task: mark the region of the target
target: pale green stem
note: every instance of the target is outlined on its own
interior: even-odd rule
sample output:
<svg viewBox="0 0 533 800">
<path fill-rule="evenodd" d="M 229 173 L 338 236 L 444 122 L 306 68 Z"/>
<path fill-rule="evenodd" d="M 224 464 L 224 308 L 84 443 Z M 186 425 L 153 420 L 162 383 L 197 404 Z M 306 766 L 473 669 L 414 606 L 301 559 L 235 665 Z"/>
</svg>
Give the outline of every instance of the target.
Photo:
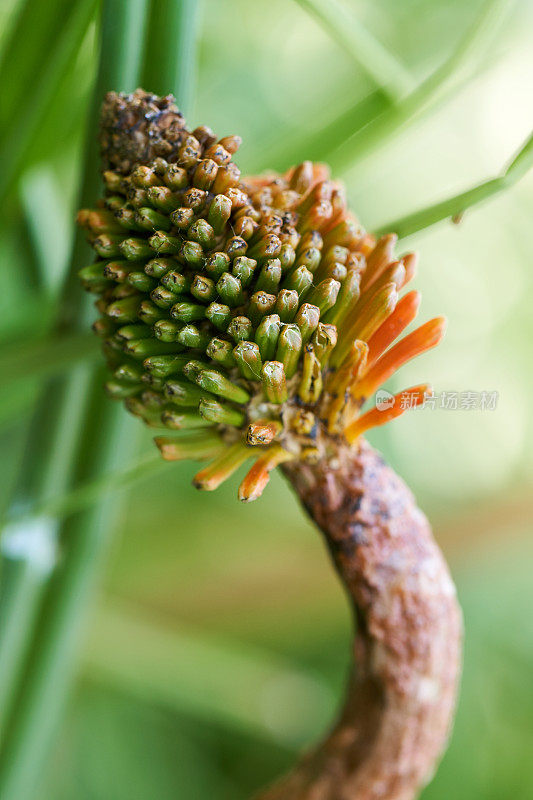
<svg viewBox="0 0 533 800">
<path fill-rule="evenodd" d="M 399 238 L 404 238 L 444 220 L 459 217 L 467 210 L 489 198 L 511 187 L 533 167 L 533 134 L 531 134 L 516 156 L 501 175 L 486 181 L 464 192 L 433 205 L 382 226 L 375 232 L 378 237 L 389 232 L 396 232 Z"/>
<path fill-rule="evenodd" d="M 173 93 L 179 101 L 180 110 L 186 114 L 190 111 L 196 77 L 196 52 L 200 11 L 200 3 L 196 0 L 151 0 L 150 6 L 149 29 L 150 52 L 147 53 L 143 74 L 143 86 L 146 90 L 162 95 Z"/>
<path fill-rule="evenodd" d="M 113 493 L 119 489 L 128 488 L 139 481 L 168 469 L 168 462 L 164 461 L 158 451 L 146 456 L 130 467 L 117 470 L 98 477 L 94 480 L 76 487 L 65 494 L 50 497 L 27 511 L 23 516 L 16 515 L 8 518 L 10 523 L 20 525 L 30 523 L 35 520 L 52 517 L 58 519 L 79 511 L 96 502 L 100 498 Z"/>
<path fill-rule="evenodd" d="M 460 74 L 470 66 L 481 53 L 485 51 L 512 5 L 508 0 L 487 0 L 480 15 L 472 25 L 450 58 L 408 96 L 396 105 L 392 105 L 386 110 L 363 127 L 358 129 L 342 144 L 333 151 L 327 153 L 323 156 L 337 172 L 353 166 L 360 160 L 368 155 L 386 139 L 396 135 L 402 128 L 438 103 L 453 87 L 459 79 Z"/>
<path fill-rule="evenodd" d="M 407 69 L 391 53 L 361 22 L 355 9 L 347 4 L 345 0 L 296 0 L 299 4 L 314 17 L 322 27 L 372 80 L 378 86 L 395 101 L 414 89 L 414 82 Z"/>
</svg>

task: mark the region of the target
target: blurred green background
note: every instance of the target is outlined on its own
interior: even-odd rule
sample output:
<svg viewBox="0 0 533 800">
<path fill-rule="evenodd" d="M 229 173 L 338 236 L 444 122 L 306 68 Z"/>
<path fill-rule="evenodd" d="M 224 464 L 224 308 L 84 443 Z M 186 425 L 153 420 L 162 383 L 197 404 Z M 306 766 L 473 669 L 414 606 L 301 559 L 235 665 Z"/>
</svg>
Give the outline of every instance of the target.
<svg viewBox="0 0 533 800">
<path fill-rule="evenodd" d="M 349 612 L 319 537 L 278 474 L 258 503 L 240 507 L 235 497 L 238 478 L 212 495 L 199 495 L 190 485 L 194 464 L 169 465 L 131 489 L 86 639 L 75 688 L 37 800 L 171 800 L 240 800 L 274 777 L 323 732 L 340 702 L 351 640 Z M 430 378 L 436 391 L 498 391 L 495 411 L 418 409 L 369 437 L 410 485 L 430 518 L 457 582 L 466 622 L 465 672 L 452 745 L 423 800 L 519 800 L 533 797 L 533 597 L 532 564 L 533 456 L 531 338 L 533 174 L 529 174 L 521 183 L 466 215 L 458 227 L 445 223 L 401 242 L 401 249 L 416 248 L 422 258 L 414 286 L 424 293 L 420 321 L 444 312 L 449 319 L 448 335 L 439 349 L 402 369 L 395 390 Z M 426 112 L 388 132 L 373 151 L 358 158 L 331 146 L 332 130 L 350 132 L 349 108 L 376 95 L 376 75 L 359 64 L 301 4 L 287 0 L 206 0 L 201 17 L 197 87 L 189 119 L 195 124 L 208 123 L 220 136 L 238 132 L 245 140 L 237 160 L 243 171 L 288 167 L 293 160 L 330 158 L 362 222 L 370 229 L 467 188 L 497 173 L 533 128 L 533 1 L 500 3 L 502 21 L 484 52 Z M 6 348 L 44 336 L 51 323 L 57 289 L 68 259 L 85 113 L 94 74 L 95 24 L 85 30 L 39 119 L 38 134 L 26 142 L 3 204 L 0 222 L 0 335 Z M 482 9 L 480 0 L 352 0 L 344 3 L 404 69 L 390 74 L 416 85 L 445 61 Z M 21 455 L 27 423 L 40 380 L 39 374 L 23 374 L 6 383 L 0 394 L 0 458 L 3 465 L 2 497 L 6 497 Z M 4 0 L 0 13 L 0 49 L 8 39 L 20 2 Z M 20 93 L 32 76 L 19 71 L 3 76 Z M 140 430 L 142 454 L 151 452 L 150 433 Z M 23 112 L 14 122 L 24 132 Z"/>
</svg>

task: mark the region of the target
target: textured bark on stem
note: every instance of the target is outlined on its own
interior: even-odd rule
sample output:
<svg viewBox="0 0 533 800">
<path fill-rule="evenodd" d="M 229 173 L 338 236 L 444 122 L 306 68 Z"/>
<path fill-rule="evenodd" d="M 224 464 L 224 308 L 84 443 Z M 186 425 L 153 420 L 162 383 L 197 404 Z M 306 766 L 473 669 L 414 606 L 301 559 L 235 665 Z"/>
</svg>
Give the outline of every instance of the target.
<svg viewBox="0 0 533 800">
<path fill-rule="evenodd" d="M 354 668 L 350 679 L 344 708 L 331 734 L 298 764 L 294 771 L 256 799 L 261 800 L 410 800 L 428 782 L 447 741 L 452 721 L 460 671 L 462 623 L 454 586 L 443 557 L 432 536 L 429 525 L 404 483 L 363 440 L 358 447 L 349 448 L 341 443 L 332 443 L 332 452 L 314 467 L 297 461 L 282 467 L 305 507 L 324 534 L 338 572 L 354 604 L 357 628 L 354 646 Z"/>
</svg>

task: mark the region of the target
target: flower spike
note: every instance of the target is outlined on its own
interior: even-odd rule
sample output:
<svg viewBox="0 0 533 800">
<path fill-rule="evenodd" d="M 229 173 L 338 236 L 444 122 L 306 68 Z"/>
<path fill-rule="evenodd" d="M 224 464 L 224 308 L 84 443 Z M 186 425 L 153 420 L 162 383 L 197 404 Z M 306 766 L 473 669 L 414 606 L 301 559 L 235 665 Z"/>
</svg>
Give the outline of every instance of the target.
<svg viewBox="0 0 533 800">
<path fill-rule="evenodd" d="M 416 315 L 420 299 L 418 292 L 398 295 L 415 273 L 416 255 L 395 255 L 396 236 L 388 233 L 376 242 L 347 208 L 344 189 L 330 178 L 327 167 L 306 161 L 283 174 L 243 177 L 233 159 L 241 140 L 237 135 L 218 138 L 205 126 L 191 131 L 170 97 L 160 98 L 139 90 L 130 95 L 108 93 L 104 104 L 102 130 L 105 194 L 93 209 L 81 209 L 77 218 L 96 254 L 96 262 L 79 270 L 82 285 L 96 296 L 100 318 L 95 324 L 112 374 L 106 385 L 109 396 L 124 402 L 127 409 L 150 426 L 179 433 L 155 439 L 165 459 L 217 457 L 194 478 L 198 488 L 213 489 L 255 451 L 265 447 L 240 488 L 241 499 L 255 499 L 266 484 L 270 470 L 290 455 L 290 459 L 313 462 L 327 451 L 331 437 L 356 437 L 376 415 L 358 416 L 364 400 L 403 363 L 441 340 L 443 321 L 430 322 L 394 345 L 395 340 Z"/>
<path fill-rule="evenodd" d="M 373 335 L 368 342 L 368 350 L 367 369 L 371 367 L 375 362 L 403 331 L 416 317 L 420 304 L 421 296 L 418 291 L 413 290 L 401 298 L 393 312 L 382 324 Z"/>
</svg>

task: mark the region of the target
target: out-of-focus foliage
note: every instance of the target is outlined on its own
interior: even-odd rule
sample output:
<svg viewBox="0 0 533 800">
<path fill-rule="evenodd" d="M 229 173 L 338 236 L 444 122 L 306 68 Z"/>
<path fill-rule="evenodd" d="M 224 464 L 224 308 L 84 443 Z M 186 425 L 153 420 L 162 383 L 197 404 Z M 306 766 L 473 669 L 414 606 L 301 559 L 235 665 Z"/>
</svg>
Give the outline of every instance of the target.
<svg viewBox="0 0 533 800">
<path fill-rule="evenodd" d="M 42 795 L 43 800 L 143 800 L 181 797 L 216 800 L 244 798 L 292 762 L 296 752 L 322 732 L 338 704 L 348 657 L 350 619 L 319 539 L 279 476 L 273 479 L 263 498 L 252 506 L 238 506 L 234 483 L 211 496 L 198 495 L 189 485 L 194 465 L 173 466 L 136 486 L 112 559 L 101 607 L 96 611 L 76 690 Z M 401 372 L 401 387 L 432 378 L 436 391 L 498 391 L 495 411 L 423 410 L 413 412 L 370 436 L 419 497 L 450 560 L 465 611 L 467 638 L 463 691 L 452 745 L 434 782 L 423 795 L 428 800 L 494 800 L 532 797 L 533 699 L 533 645 L 530 529 L 533 437 L 530 410 L 532 336 L 530 218 L 533 213 L 533 178 L 530 174 L 514 189 L 467 215 L 458 228 L 445 223 L 404 243 L 421 251 L 417 286 L 423 293 L 421 321 L 443 312 L 450 318 L 445 344 Z M 219 135 L 238 133 L 245 139 L 238 161 L 244 170 L 288 166 L 292 157 L 304 159 L 308 141 L 314 158 L 327 157 L 331 147 L 320 127 L 377 90 L 373 81 L 297 2 L 206 1 L 203 16 L 197 96 L 191 122 L 210 124 Z M 368 228 L 441 199 L 498 172 L 533 127 L 531 96 L 533 1 L 514 3 L 489 50 L 452 96 L 418 121 L 388 136 L 377 150 L 342 173 L 354 209 Z M 55 307 L 56 289 L 65 266 L 80 163 L 83 123 L 93 72 L 94 27 L 90 25 L 66 75 L 57 86 L 24 157 L 24 167 L 4 199 L 0 233 L 0 334 L 5 347 L 11 342 L 46 333 Z M 346 0 L 363 23 L 418 82 L 445 60 L 482 7 L 480 0 Z M 7 385 L 0 395 L 1 463 L 16 465 L 38 379 L 29 375 Z M 1 49 L 21 1 L 12 0 L 0 9 Z M 9 490 L 9 478 L 0 486 L 0 501 Z M 38 46 L 40 30 L 26 31 Z M 149 432 L 144 432 L 144 450 L 151 449 Z"/>
</svg>

